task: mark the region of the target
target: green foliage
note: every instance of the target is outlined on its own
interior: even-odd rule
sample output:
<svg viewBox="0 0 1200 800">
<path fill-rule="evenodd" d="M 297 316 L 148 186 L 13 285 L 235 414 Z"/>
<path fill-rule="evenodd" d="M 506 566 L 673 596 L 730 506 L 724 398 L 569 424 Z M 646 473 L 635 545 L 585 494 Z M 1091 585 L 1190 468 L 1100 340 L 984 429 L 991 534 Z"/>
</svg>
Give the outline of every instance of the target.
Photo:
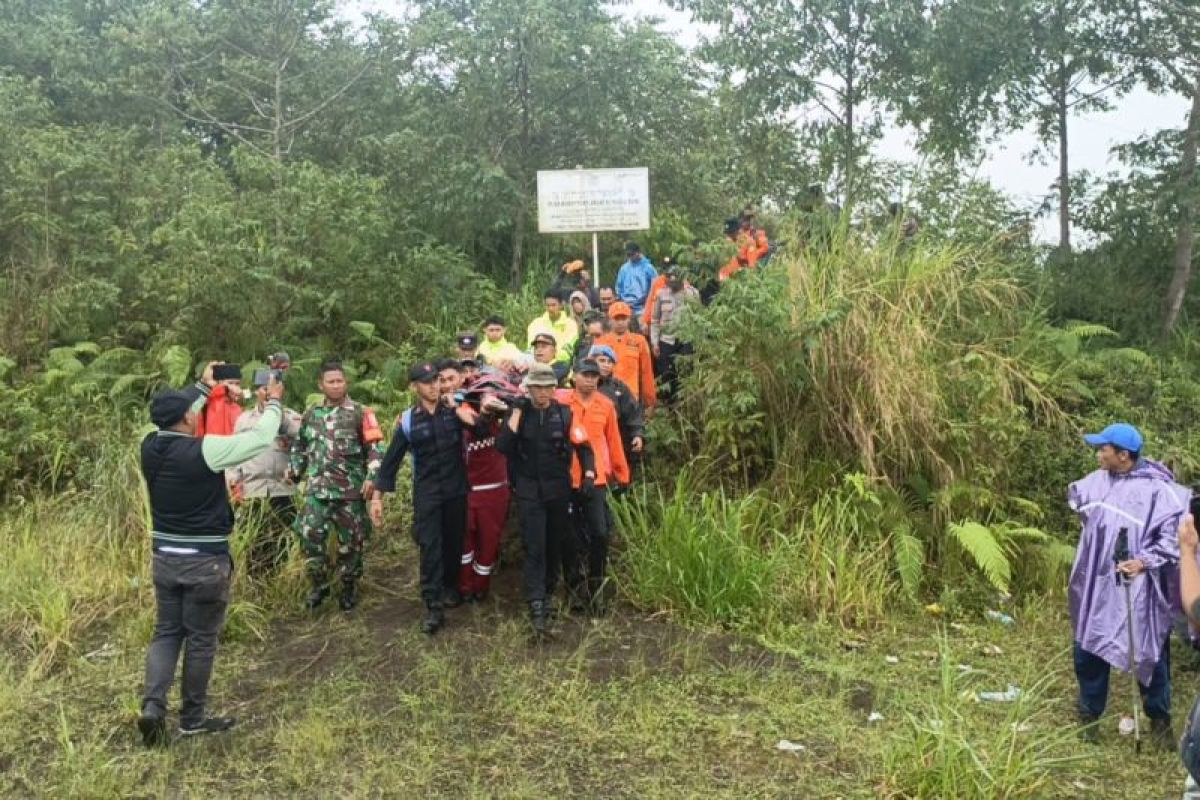
<svg viewBox="0 0 1200 800">
<path fill-rule="evenodd" d="M 993 533 L 985 526 L 975 522 L 968 521 L 949 525 L 948 530 L 954 539 L 971 558 L 987 578 L 990 583 L 1002 592 L 1007 593 L 1011 579 L 1011 566 L 1009 560 Z"/>
<path fill-rule="evenodd" d="M 919 592 L 923 570 L 925 565 L 925 550 L 921 539 L 904 529 L 897 529 L 893 535 L 893 553 L 902 587 L 910 599 L 916 599 Z"/>
</svg>

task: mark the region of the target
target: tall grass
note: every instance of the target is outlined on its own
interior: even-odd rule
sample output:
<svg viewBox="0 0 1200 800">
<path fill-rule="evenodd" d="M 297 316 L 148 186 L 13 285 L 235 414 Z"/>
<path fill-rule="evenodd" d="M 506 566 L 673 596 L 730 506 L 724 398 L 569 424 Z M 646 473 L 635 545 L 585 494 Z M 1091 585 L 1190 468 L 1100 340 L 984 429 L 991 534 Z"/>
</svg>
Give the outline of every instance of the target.
<svg viewBox="0 0 1200 800">
<path fill-rule="evenodd" d="M 976 706 L 975 691 L 982 684 L 977 673 L 960 671 L 944 634 L 940 641 L 939 690 L 907 716 L 904 733 L 891 742 L 885 756 L 886 782 L 884 792 L 887 796 L 910 798 L 954 798 L 987 800 L 1043 797 L 1050 794 L 1055 778 L 1062 768 L 1086 758 L 1078 749 L 1075 727 L 1044 723 L 1039 717 L 1051 714 L 1049 691 L 1055 676 L 1044 671 L 1028 685 L 1015 702 L 995 705 L 986 716 Z"/>
<path fill-rule="evenodd" d="M 0 520 L 6 532 L 6 556 L 0 576 L 0 633 L 25 656 L 29 674 L 42 675 L 78 649 L 87 631 L 136 605 L 146 582 L 145 557 L 147 539 L 142 507 L 142 484 L 129 444 L 115 442 L 99 453 L 90 490 L 68 492 L 58 496 L 34 498 Z"/>
<path fill-rule="evenodd" d="M 944 589 L 941 576 L 962 577 L 969 566 L 1000 592 L 1034 573 L 1019 566 L 1027 549 L 1052 541 L 1033 527 L 1039 523 L 1005 465 L 1030 457 L 1025 449 L 1033 431 L 1063 430 L 1067 417 L 1041 385 L 1045 379 L 1046 324 L 1040 307 L 1024 288 L 1022 269 L 985 247 L 935 243 L 901 247 L 847 229 L 810 247 L 787 251 L 762 271 L 749 271 L 726 283 L 712 306 L 692 316 L 687 334 L 697 350 L 680 408 L 684 421 L 657 425 L 682 456 L 728 486 L 767 488 L 810 526 L 808 555 L 826 568 L 798 591 L 828 597 L 856 559 L 873 553 L 878 564 L 896 563 L 895 575 L 908 596 Z M 874 521 L 825 504 L 824 493 L 840 488 L 836 475 L 862 473 L 877 501 Z M 813 550 L 814 532 L 847 526 L 862 523 L 875 532 L 856 552 L 842 553 L 836 536 Z M 812 464 L 826 465 L 828 475 L 813 474 Z M 1044 579 L 1058 578 L 1057 561 Z"/>
<path fill-rule="evenodd" d="M 110 442 L 102 446 L 88 472 L 87 488 L 54 495 L 35 495 L 0 517 L 6 550 L 0 569 L 0 634 L 8 650 L 22 665 L 26 677 L 37 678 L 111 640 L 131 638 L 136 646 L 148 641 L 152 628 L 154 603 L 151 573 L 148 513 L 137 454 L 138 435 L 123 437 L 113 430 Z M 233 596 L 223 634 L 228 639 L 264 637 L 270 610 L 296 606 L 304 581 L 302 562 L 293 557 L 269 575 L 252 576 L 247 569 L 249 543 L 261 535 L 263 520 L 241 514 L 232 539 L 235 566 Z"/>
<path fill-rule="evenodd" d="M 824 496 L 797 517 L 793 506 L 758 490 L 735 498 L 722 489 L 702 490 L 684 472 L 670 496 L 651 489 L 614 506 L 625 549 L 622 564 L 624 589 L 636 603 L 653 608 L 666 608 L 691 618 L 730 625 L 762 625 L 774 620 L 816 619 L 856 625 L 880 618 L 895 586 L 888 543 L 870 506 L 852 485 Z"/>
</svg>

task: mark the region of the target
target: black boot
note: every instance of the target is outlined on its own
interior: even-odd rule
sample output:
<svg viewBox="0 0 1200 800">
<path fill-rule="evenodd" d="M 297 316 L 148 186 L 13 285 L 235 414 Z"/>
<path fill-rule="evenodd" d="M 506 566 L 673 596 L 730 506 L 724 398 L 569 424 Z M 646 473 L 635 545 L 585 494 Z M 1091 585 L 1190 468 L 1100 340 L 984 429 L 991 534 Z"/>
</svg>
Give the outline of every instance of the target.
<svg viewBox="0 0 1200 800">
<path fill-rule="evenodd" d="M 1099 742 L 1099 718 L 1093 715 L 1081 713 L 1079 717 L 1079 736 L 1081 740 L 1088 743 L 1095 744 Z"/>
<path fill-rule="evenodd" d="M 158 715 L 144 713 L 138 720 L 138 727 L 144 746 L 151 748 L 167 746 L 168 741 L 165 717 Z"/>
<path fill-rule="evenodd" d="M 423 632 L 428 635 L 433 635 L 444 626 L 445 619 L 444 612 L 441 605 L 429 605 L 421 627 Z"/>
<path fill-rule="evenodd" d="M 464 599 L 461 593 L 456 589 L 451 589 L 447 588 L 444 592 L 443 597 L 443 603 L 444 607 L 453 609 L 463 605 Z"/>
<path fill-rule="evenodd" d="M 546 601 L 530 601 L 530 621 L 535 637 L 540 638 L 545 635 L 548 625 L 548 611 Z"/>
<path fill-rule="evenodd" d="M 307 609 L 311 611 L 319 608 L 330 593 L 330 588 L 323 580 L 313 579 L 313 585 L 306 597 L 305 604 Z"/>
<path fill-rule="evenodd" d="M 342 583 L 342 588 L 339 600 L 339 605 L 342 611 L 348 612 L 354 609 L 357 604 L 356 582 L 352 580 L 344 580 Z"/>
<path fill-rule="evenodd" d="M 1177 741 L 1173 729 L 1171 717 L 1153 718 L 1150 720 L 1151 724 L 1151 739 L 1153 743 L 1161 749 L 1169 752 L 1174 751 L 1177 745 Z"/>
</svg>

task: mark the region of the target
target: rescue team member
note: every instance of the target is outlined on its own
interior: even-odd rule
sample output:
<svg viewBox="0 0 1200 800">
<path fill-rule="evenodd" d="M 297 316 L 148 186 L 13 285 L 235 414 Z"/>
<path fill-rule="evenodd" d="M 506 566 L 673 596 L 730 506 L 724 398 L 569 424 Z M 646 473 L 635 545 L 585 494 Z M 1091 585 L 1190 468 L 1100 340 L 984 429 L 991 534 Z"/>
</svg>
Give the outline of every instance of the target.
<svg viewBox="0 0 1200 800">
<path fill-rule="evenodd" d="M 503 318 L 498 316 L 491 316 L 483 323 L 484 340 L 478 343 L 477 354 L 483 358 L 486 364 L 508 373 L 520 371 L 526 367 L 526 358 L 520 349 L 505 338 L 506 324 Z"/>
<path fill-rule="evenodd" d="M 552 370 L 545 364 L 534 364 L 523 382 L 530 395 L 528 403 L 513 410 L 500 429 L 496 447 L 510 459 L 525 552 L 524 565 L 524 590 L 529 605 L 531 626 L 536 637 L 543 635 L 554 612 L 553 603 L 564 540 L 571 532 L 570 508 L 572 459 L 578 457 L 582 472 L 580 491 L 586 495 L 592 491 L 596 478 L 594 457 L 585 426 L 575 420 L 571 409 L 553 399 L 557 380 Z"/>
<path fill-rule="evenodd" d="M 562 265 L 559 272 L 550 288 L 554 290 L 560 297 L 568 297 L 577 291 L 582 292 L 585 296 L 590 307 L 595 307 L 599 305 L 599 298 L 597 290 L 591 284 L 591 276 L 583 260 L 573 260 Z"/>
<path fill-rule="evenodd" d="M 438 384 L 439 392 L 444 400 L 452 407 L 454 395 L 462 386 L 465 377 L 461 362 L 449 358 L 436 361 L 434 367 L 438 372 Z"/>
<path fill-rule="evenodd" d="M 242 373 L 239 365 L 217 362 L 212 374 L 216 383 L 198 420 L 197 435 L 202 437 L 210 434 L 229 435 L 233 433 L 237 422 L 242 412 Z"/>
<path fill-rule="evenodd" d="M 462 436 L 464 427 L 475 427 L 479 416 L 466 405 L 453 407 L 444 399 L 439 386 L 439 371 L 431 361 L 413 366 L 409 372 L 410 384 L 419 401 L 400 416 L 379 472 L 377 487 L 382 492 L 394 492 L 396 476 L 406 453 L 413 453 L 413 537 L 419 548 L 421 596 L 427 611 L 421 626 L 425 634 L 433 635 L 445 624 L 444 607 L 460 605 L 462 601 L 457 588 L 467 510 L 467 483 Z"/>
<path fill-rule="evenodd" d="M 232 565 L 228 540 L 234 524 L 224 472 L 270 449 L 282 422 L 283 384 L 271 381 L 266 388 L 267 399 L 261 417 L 253 428 L 237 435 L 196 437 L 197 420 L 215 384 L 214 364 L 208 364 L 199 383 L 187 391 L 166 391 L 153 397 L 149 415 L 158 430 L 146 436 L 141 443 L 141 471 L 147 487 L 151 513 L 152 565 L 156 607 L 155 631 L 146 656 L 143 701 L 137 727 L 147 747 L 167 744 L 167 698 L 183 648 L 179 734 L 186 736 L 224 731 L 236 724 L 233 717 L 206 717 L 207 690 L 230 596 Z"/>
<path fill-rule="evenodd" d="M 590 610 L 594 613 L 602 613 L 605 606 L 603 595 L 611 529 L 606 494 L 607 489 L 630 484 L 631 476 L 629 466 L 626 460 L 615 406 L 612 401 L 597 391 L 600 378 L 600 368 L 594 359 L 583 359 L 574 366 L 574 391 L 566 392 L 563 401 L 569 406 L 576 422 L 584 424 L 593 452 L 595 470 L 594 491 L 585 491 L 578 462 L 573 464 L 572 479 L 576 494 L 574 499 L 577 540 L 582 544 L 586 559 L 569 564 L 568 579 L 573 601 L 572 611 Z M 569 582 L 581 572 L 586 573 L 586 582 L 577 578 L 575 587 Z"/>
<path fill-rule="evenodd" d="M 642 254 L 640 246 L 635 242 L 628 242 L 625 247 L 627 259 L 619 269 L 615 285 L 617 300 L 624 303 L 632 309 L 632 314 L 640 315 L 644 310 L 651 287 L 657 273 L 652 263 Z"/>
<path fill-rule="evenodd" d="M 531 321 L 527 329 L 527 340 L 532 345 L 538 334 L 548 334 L 555 340 L 557 348 L 554 360 L 566 364 L 569 370 L 571 356 L 574 344 L 579 334 L 578 327 L 574 319 L 564 311 L 562 299 L 553 289 L 548 289 L 544 294 L 544 302 L 545 313 Z"/>
<path fill-rule="evenodd" d="M 584 314 L 584 325 L 575 348 L 575 356 L 571 363 L 575 363 L 586 358 L 596 340 L 607 332 L 606 327 L 607 319 L 602 312 L 597 309 L 593 309 Z"/>
<path fill-rule="evenodd" d="M 510 493 L 507 458 L 496 448 L 496 438 L 502 423 L 501 416 L 508 409 L 504 403 L 493 395 L 484 397 L 480 405 L 483 412 L 478 427 L 464 432 L 466 469 L 469 492 L 467 498 L 467 518 L 459 578 L 459 592 L 467 602 L 483 602 L 488 594 L 491 578 L 497 563 L 502 536 L 509 509 Z"/>
<path fill-rule="evenodd" d="M 740 238 L 744 245 L 744 256 L 747 266 L 754 267 L 770 253 L 770 247 L 766 232 L 756 226 L 756 213 L 752 208 L 746 207 L 740 216 Z"/>
<path fill-rule="evenodd" d="M 718 273 L 719 281 L 725 281 L 741 270 L 756 267 L 758 261 L 769 253 L 770 249 L 765 232 L 754 225 L 755 213 L 748 208 L 739 217 L 727 219 L 725 229 L 727 237 L 737 245 L 737 253 Z"/>
<path fill-rule="evenodd" d="M 613 331 L 596 339 L 596 344 L 610 347 L 616 355 L 615 375 L 626 383 L 645 408 L 653 408 L 657 401 L 652 352 L 645 336 L 630 330 L 633 313 L 630 307 L 622 302 L 616 302 L 609 310 Z"/>
<path fill-rule="evenodd" d="M 375 482 L 383 455 L 383 434 L 373 410 L 349 398 L 346 375 L 339 361 L 326 361 L 318 369 L 318 386 L 324 400 L 306 411 L 290 451 L 291 479 L 306 479 L 304 507 L 296 520 L 296 531 L 305 557 L 311 588 L 306 600 L 307 609 L 316 610 L 329 595 L 327 541 L 331 528 L 337 536 L 336 573 L 341 583 L 339 605 L 343 611 L 351 611 L 357 603 L 356 585 L 363 572 L 363 550 L 374 520 L 377 525 L 381 517 L 381 498 L 376 495 Z"/>
<path fill-rule="evenodd" d="M 555 375 L 560 386 L 565 382 L 570 372 L 570 363 L 556 359 L 560 351 L 552 334 L 542 332 L 535 335 L 532 341 L 533 361 L 550 367 Z"/>
<path fill-rule="evenodd" d="M 632 470 L 637 464 L 644 449 L 645 437 L 644 413 L 641 405 L 628 385 L 615 376 L 614 371 L 618 359 L 612 348 L 604 345 L 599 345 L 592 348 L 591 356 L 600 368 L 601 374 L 597 390 L 612 401 L 617 411 L 624 452 Z"/>
<path fill-rule="evenodd" d="M 250 548 L 249 567 L 252 573 L 262 573 L 279 564 L 286 558 L 288 543 L 297 513 L 295 498 L 297 486 L 289 480 L 289 453 L 292 440 L 299 434 L 301 415 L 285 406 L 283 410 L 283 420 L 271 447 L 254 458 L 227 471 L 226 475 L 232 497 L 241 504 L 240 517 L 259 520 L 260 527 Z M 268 385 L 274 377 L 270 372 L 262 371 L 255 376 L 256 407 L 244 411 L 236 422 L 234 433 L 240 433 L 253 429 L 265 414 L 268 400 Z"/>
<path fill-rule="evenodd" d="M 700 294 L 695 288 L 686 282 L 679 267 L 673 265 L 667 272 L 668 282 L 667 289 L 656 295 L 649 326 L 651 350 L 657 364 L 656 372 L 663 380 L 667 401 L 671 402 L 678 396 L 679 382 L 676 360 L 679 355 L 686 355 L 692 352 L 691 344 L 680 339 L 677 333 L 678 327 L 685 314 L 687 305 L 700 306 Z"/>
<path fill-rule="evenodd" d="M 603 312 L 606 317 L 611 306 L 617 300 L 615 290 L 611 287 L 605 286 L 598 289 L 598 297 L 599 301 L 598 306 L 599 310 Z"/>
<path fill-rule="evenodd" d="M 662 270 L 652 282 L 645 306 L 638 320 L 638 330 L 649 336 L 650 326 L 652 321 L 653 309 L 658 294 L 668 285 L 668 273 L 673 269 L 678 269 L 678 265 L 672 257 L 663 257 L 660 264 Z"/>
<path fill-rule="evenodd" d="M 469 360 L 477 363 L 480 359 L 479 350 L 479 340 L 477 334 L 472 331 L 466 331 L 458 334 L 455 341 L 457 352 L 457 360 L 462 361 Z"/>
<path fill-rule="evenodd" d="M 1068 505 L 1080 516 L 1082 532 L 1069 582 L 1069 609 L 1074 634 L 1073 661 L 1079 685 L 1078 705 L 1083 738 L 1095 741 L 1098 737 L 1097 724 L 1106 707 L 1110 668 L 1128 671 L 1130 654 L 1125 590 L 1118 581 L 1118 573 L 1131 583 L 1129 596 L 1133 603 L 1135 672 L 1153 738 L 1168 748 L 1173 744 L 1170 702 L 1170 636 L 1175 592 L 1178 586 L 1180 556 L 1177 532 L 1188 507 L 1189 490 L 1175 483 L 1171 472 L 1162 465 L 1143 456 L 1143 437 L 1134 426 L 1118 422 L 1084 440 L 1095 449 L 1099 469 L 1069 486 Z M 1120 531 L 1126 531 L 1128 558 L 1114 565 Z"/>
</svg>

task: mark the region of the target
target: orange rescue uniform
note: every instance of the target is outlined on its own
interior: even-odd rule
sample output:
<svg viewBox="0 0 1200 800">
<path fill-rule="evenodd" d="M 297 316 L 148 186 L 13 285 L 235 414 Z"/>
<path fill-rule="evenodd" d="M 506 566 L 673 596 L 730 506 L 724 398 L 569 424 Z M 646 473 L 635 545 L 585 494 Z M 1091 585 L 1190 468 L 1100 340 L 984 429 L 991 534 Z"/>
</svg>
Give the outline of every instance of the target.
<svg viewBox="0 0 1200 800">
<path fill-rule="evenodd" d="M 613 370 L 613 375 L 628 385 L 637 399 L 647 408 L 655 407 L 657 400 L 657 393 L 653 370 L 652 354 L 646 337 L 640 334 L 629 332 L 622 334 L 613 332 L 597 338 L 593 345 L 606 345 L 612 348 L 618 358 Z"/>
<path fill-rule="evenodd" d="M 769 244 L 765 231 L 751 226 L 750 230 L 740 229 L 736 239 L 738 254 L 719 271 L 719 280 L 724 281 L 744 268 L 754 268 L 759 260 L 769 252 Z"/>
<path fill-rule="evenodd" d="M 585 403 L 577 391 L 561 389 L 556 392 L 556 399 L 571 408 L 574 422 L 583 424 L 587 432 L 587 438 L 593 450 L 595 478 L 596 487 L 611 487 L 630 483 L 631 473 L 623 448 L 615 404 L 597 390 Z M 578 458 L 572 460 L 572 486 L 578 489 L 581 485 L 582 473 Z"/>
</svg>

